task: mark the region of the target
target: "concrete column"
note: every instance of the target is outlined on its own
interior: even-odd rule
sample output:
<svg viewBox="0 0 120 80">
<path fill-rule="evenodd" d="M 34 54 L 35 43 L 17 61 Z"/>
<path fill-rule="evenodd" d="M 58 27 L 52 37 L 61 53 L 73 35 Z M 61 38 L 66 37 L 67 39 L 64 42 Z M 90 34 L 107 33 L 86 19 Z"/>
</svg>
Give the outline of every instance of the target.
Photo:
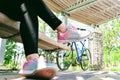
<svg viewBox="0 0 120 80">
<path fill-rule="evenodd" d="M 103 69 L 103 65 L 104 67 L 103 62 L 103 58 L 104 60 L 103 55 L 103 45 L 102 34 L 100 30 L 96 27 L 95 26 L 94 31 L 91 36 L 89 42 L 89 47 L 91 54 L 91 63 L 92 65 L 91 66 L 92 70 L 99 70 Z"/>
<path fill-rule="evenodd" d="M 0 37 L 0 65 L 3 65 L 4 59 L 5 51 L 6 39 L 1 39 Z"/>
<path fill-rule="evenodd" d="M 60 13 L 64 16 L 64 23 L 67 24 L 68 23 L 68 19 L 69 13 L 65 12 Z"/>
</svg>

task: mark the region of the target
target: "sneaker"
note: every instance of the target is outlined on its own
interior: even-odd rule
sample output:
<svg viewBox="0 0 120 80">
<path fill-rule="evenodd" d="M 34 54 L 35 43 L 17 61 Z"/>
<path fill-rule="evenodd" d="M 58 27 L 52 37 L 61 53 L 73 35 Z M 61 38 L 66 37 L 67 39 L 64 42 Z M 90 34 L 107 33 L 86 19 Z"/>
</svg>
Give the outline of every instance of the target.
<svg viewBox="0 0 120 80">
<path fill-rule="evenodd" d="M 58 42 L 73 42 L 73 41 L 77 42 L 85 39 L 88 38 L 91 32 L 90 31 L 82 30 L 77 30 L 79 29 L 73 26 L 68 26 L 67 31 L 65 33 L 59 32 L 58 33 Z"/>
<path fill-rule="evenodd" d="M 46 62 L 44 58 L 41 56 L 40 58 L 36 58 L 32 60 L 25 62 L 22 69 L 19 71 L 19 74 L 25 77 L 29 77 L 29 76 L 34 74 L 37 73 L 39 74 L 39 76 L 47 78 L 53 78 L 55 76 L 56 72 L 56 71 L 53 67 L 49 66 L 50 67 L 45 66 L 48 65 L 44 62 Z M 47 74 L 47 75 L 46 76 L 46 74 Z"/>
</svg>

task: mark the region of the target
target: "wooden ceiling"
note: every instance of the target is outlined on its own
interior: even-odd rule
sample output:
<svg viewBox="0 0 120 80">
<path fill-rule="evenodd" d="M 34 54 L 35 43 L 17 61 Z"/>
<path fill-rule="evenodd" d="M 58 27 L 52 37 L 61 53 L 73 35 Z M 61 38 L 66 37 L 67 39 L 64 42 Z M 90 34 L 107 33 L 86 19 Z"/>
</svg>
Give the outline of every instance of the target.
<svg viewBox="0 0 120 80">
<path fill-rule="evenodd" d="M 120 1 L 118 0 L 44 0 L 51 9 L 56 12 L 61 12 L 68 13 L 71 15 L 68 17 L 72 19 L 88 25 L 93 25 L 91 24 L 97 25 L 101 24 L 117 17 L 119 17 L 120 13 Z"/>
</svg>

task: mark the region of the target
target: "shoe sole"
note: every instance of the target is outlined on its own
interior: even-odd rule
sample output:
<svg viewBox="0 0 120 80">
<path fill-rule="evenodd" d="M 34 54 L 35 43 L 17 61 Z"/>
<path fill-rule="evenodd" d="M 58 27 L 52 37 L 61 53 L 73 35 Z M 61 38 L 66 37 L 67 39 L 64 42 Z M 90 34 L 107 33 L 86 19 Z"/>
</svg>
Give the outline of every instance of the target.
<svg viewBox="0 0 120 80">
<path fill-rule="evenodd" d="M 44 69 L 40 69 L 33 72 L 35 73 L 29 74 L 19 74 L 22 76 L 26 77 L 26 78 L 39 79 L 43 78 L 48 79 L 49 79 L 53 78 L 56 74 L 56 70 L 52 68 L 42 68 Z M 46 73 L 47 72 L 49 73 Z"/>
<path fill-rule="evenodd" d="M 66 42 L 78 42 L 86 39 L 92 34 L 88 34 L 90 35 L 85 36 L 78 40 L 58 40 L 58 42 L 63 42 L 61 43 Z"/>
</svg>

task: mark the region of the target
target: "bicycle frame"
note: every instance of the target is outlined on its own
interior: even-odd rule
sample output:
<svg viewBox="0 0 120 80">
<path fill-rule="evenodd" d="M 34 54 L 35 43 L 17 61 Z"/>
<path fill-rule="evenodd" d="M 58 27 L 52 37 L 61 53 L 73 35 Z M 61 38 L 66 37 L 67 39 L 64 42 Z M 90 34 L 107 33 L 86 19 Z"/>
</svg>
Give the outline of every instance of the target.
<svg viewBox="0 0 120 80">
<path fill-rule="evenodd" d="M 72 43 L 75 47 L 76 52 L 77 56 L 77 61 L 80 62 L 81 61 L 81 57 L 83 53 L 83 51 L 85 51 L 86 50 L 85 43 L 86 40 L 83 41 L 85 42 L 80 41 L 81 45 L 82 45 L 82 49 L 81 50 L 76 42 L 72 42 Z"/>
<path fill-rule="evenodd" d="M 89 37 L 90 33 L 89 35 L 85 37 L 87 38 L 82 41 L 77 42 L 73 41 L 74 42 L 69 42 L 68 41 L 67 46 L 71 47 L 71 50 L 70 51 L 66 51 L 66 49 L 63 55 L 61 52 L 56 53 L 58 54 L 57 55 L 56 59 L 57 65 L 60 70 L 67 70 L 70 66 L 72 63 L 73 58 L 75 61 L 75 65 L 76 63 L 77 65 L 81 66 L 81 69 L 85 71 L 86 70 L 89 68 L 90 54 L 90 50 L 86 48 L 88 47 L 85 46 L 86 39 Z M 74 51 L 76 51 L 75 54 L 76 54 L 75 59 L 74 58 Z M 84 29 L 78 29 L 81 30 L 86 30 Z"/>
</svg>

